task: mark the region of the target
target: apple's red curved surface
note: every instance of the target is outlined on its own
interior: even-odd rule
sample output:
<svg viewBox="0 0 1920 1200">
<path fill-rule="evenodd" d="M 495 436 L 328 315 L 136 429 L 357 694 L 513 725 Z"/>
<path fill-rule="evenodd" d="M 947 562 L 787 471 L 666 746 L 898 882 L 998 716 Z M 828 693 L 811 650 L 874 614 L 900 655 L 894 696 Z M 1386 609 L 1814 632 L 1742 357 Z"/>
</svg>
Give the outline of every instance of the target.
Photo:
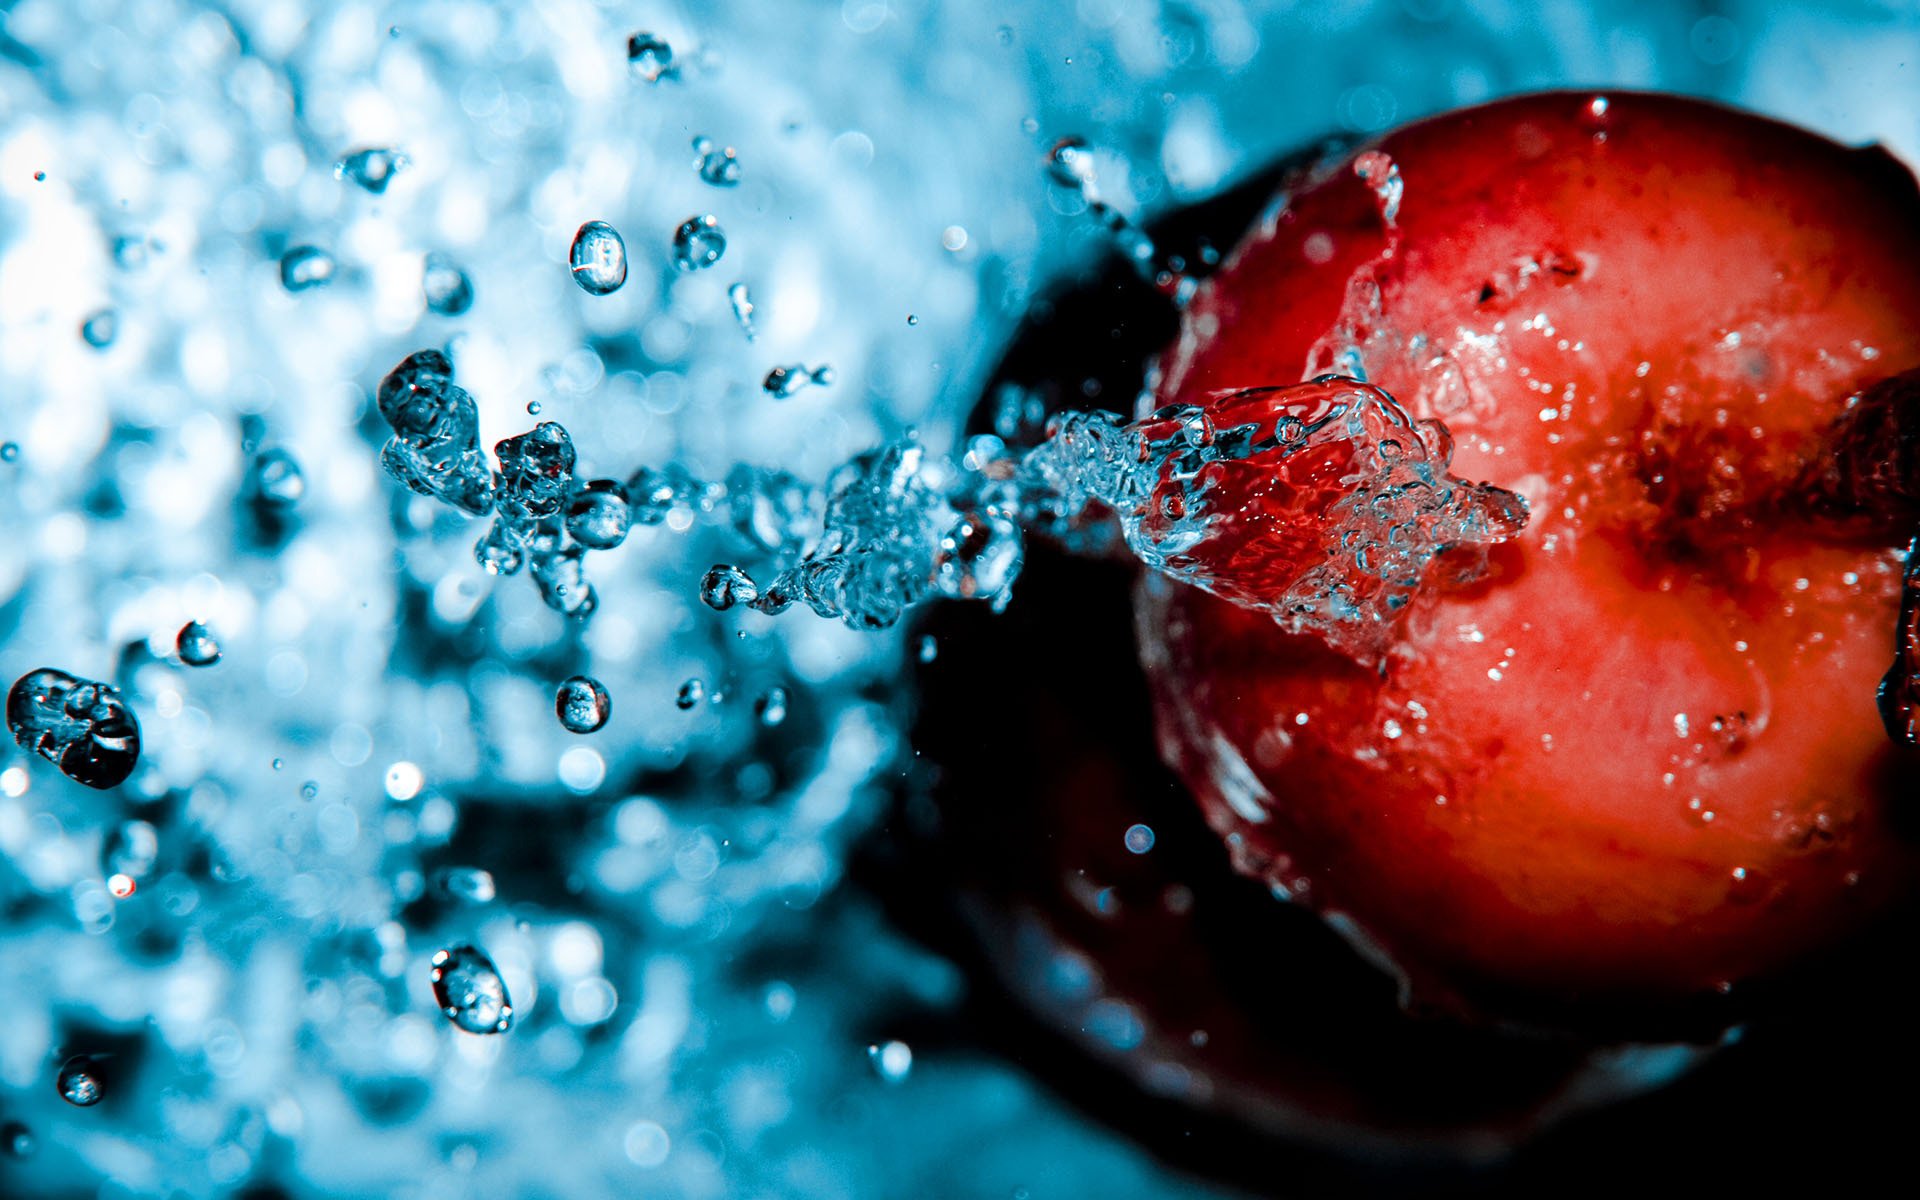
<svg viewBox="0 0 1920 1200">
<path fill-rule="evenodd" d="M 1888 742 L 1873 697 L 1891 656 L 1906 535 L 1895 509 L 1835 517 L 1809 494 L 1853 395 L 1920 365 L 1920 195 L 1909 172 L 1880 149 L 1850 149 L 1775 122 L 1669 96 L 1559 94 L 1522 98 L 1426 120 L 1382 139 L 1405 190 L 1390 221 L 1379 160 L 1365 179 L 1343 160 L 1293 189 L 1199 293 L 1167 358 L 1158 403 L 1203 403 L 1214 391 L 1278 383 L 1359 361 L 1417 417 L 1441 417 L 1456 435 L 1455 473 L 1518 490 L 1531 504 L 1531 523 L 1471 588 L 1423 592 L 1384 662 L 1373 670 L 1192 589 L 1147 581 L 1138 616 L 1164 750 L 1246 867 L 1320 909 L 1409 978 L 1414 999 L 1480 1016 L 1557 1023 L 1595 1012 L 1653 1012 L 1774 976 L 1863 924 L 1910 888 L 1917 859 L 1909 807 L 1920 804 L 1920 753 Z"/>
</svg>

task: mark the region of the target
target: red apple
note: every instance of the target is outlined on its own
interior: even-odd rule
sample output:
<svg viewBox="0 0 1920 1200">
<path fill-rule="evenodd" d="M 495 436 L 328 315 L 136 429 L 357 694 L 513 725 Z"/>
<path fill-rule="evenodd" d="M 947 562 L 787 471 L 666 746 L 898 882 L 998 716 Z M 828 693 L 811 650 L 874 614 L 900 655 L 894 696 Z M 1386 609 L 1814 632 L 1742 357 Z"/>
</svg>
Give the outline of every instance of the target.
<svg viewBox="0 0 1920 1200">
<path fill-rule="evenodd" d="M 1405 189 L 1394 212 L 1387 159 L 1338 162 L 1303 180 L 1194 299 L 1155 400 L 1204 405 L 1226 390 L 1285 383 L 1355 364 L 1418 417 L 1443 419 L 1457 440 L 1454 473 L 1519 491 L 1532 518 L 1474 585 L 1421 591 L 1380 662 L 1361 662 L 1195 589 L 1150 579 L 1137 603 L 1162 745 L 1244 867 L 1314 907 L 1403 976 L 1415 1001 L 1482 1018 L 1558 1025 L 1664 1013 L 1788 971 L 1909 894 L 1920 855 L 1899 810 L 1920 804 L 1920 752 L 1888 740 L 1874 697 L 1892 655 L 1912 492 L 1842 504 L 1816 482 L 1844 468 L 1850 398 L 1877 384 L 1874 402 L 1913 426 L 1916 389 L 1884 382 L 1920 366 L 1920 194 L 1911 175 L 1882 149 L 1850 149 L 1772 121 L 1673 96 L 1561 94 L 1521 98 L 1421 121 L 1379 141 Z"/>
</svg>

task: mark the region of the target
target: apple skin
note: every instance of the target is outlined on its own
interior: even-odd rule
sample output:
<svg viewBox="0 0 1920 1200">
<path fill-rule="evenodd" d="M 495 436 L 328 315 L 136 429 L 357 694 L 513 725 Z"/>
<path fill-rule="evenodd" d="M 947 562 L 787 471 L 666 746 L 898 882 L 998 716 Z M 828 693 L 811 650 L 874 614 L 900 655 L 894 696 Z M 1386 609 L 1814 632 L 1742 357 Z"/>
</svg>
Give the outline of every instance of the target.
<svg viewBox="0 0 1920 1200">
<path fill-rule="evenodd" d="M 1920 366 L 1920 195 L 1910 174 L 1881 149 L 1852 149 L 1753 115 L 1669 96 L 1567 93 L 1524 97 L 1425 120 L 1381 139 L 1405 187 L 1393 223 L 1347 159 L 1300 180 L 1197 295 L 1169 352 L 1154 403 L 1204 403 L 1219 391 L 1295 381 L 1329 367 L 1333 350 L 1356 346 L 1369 379 L 1455 434 L 1454 473 L 1515 489 L 1530 501 L 1531 523 L 1470 586 L 1422 590 L 1383 661 L 1364 665 L 1194 589 L 1144 579 L 1136 612 L 1162 747 L 1244 869 L 1312 907 L 1402 977 L 1409 1004 L 1478 1020 L 1630 1032 L 1665 1027 L 1676 1012 L 1721 1011 L 1725 994 L 1790 974 L 1914 893 L 1920 752 L 1888 741 L 1874 699 L 1892 650 L 1909 513 L 1832 514 L 1806 496 L 1856 392 Z"/>
</svg>

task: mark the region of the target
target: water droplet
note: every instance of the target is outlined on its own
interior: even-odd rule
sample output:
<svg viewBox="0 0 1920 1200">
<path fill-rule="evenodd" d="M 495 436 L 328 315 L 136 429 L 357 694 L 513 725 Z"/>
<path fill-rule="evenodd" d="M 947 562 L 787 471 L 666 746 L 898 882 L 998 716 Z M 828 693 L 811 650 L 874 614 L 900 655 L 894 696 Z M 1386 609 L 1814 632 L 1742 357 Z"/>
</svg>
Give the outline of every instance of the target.
<svg viewBox="0 0 1920 1200">
<path fill-rule="evenodd" d="M 683 683 L 676 694 L 676 706 L 683 711 L 689 711 L 697 706 L 705 699 L 707 691 L 705 684 L 697 678 L 690 678 Z"/>
<path fill-rule="evenodd" d="M 450 258 L 438 253 L 430 253 L 424 258 L 422 284 L 426 306 L 433 312 L 445 316 L 459 316 L 468 311 L 473 301 L 473 292 L 470 280 L 464 270 Z"/>
<path fill-rule="evenodd" d="M 878 1076 L 888 1084 L 897 1085 L 905 1081 L 911 1072 L 913 1060 L 911 1048 L 904 1042 L 893 1040 L 869 1046 L 867 1051 L 870 1063 Z"/>
<path fill-rule="evenodd" d="M 591 220 L 580 226 L 570 248 L 570 265 L 574 280 L 582 290 L 591 295 L 600 296 L 610 294 L 624 285 L 628 274 L 626 250 L 623 239 L 615 228 L 603 220 Z"/>
<path fill-rule="evenodd" d="M 0 461 L 11 463 L 18 460 L 20 453 L 20 448 L 17 442 L 11 441 L 0 443 Z"/>
<path fill-rule="evenodd" d="M 33 176 L 35 182 L 44 182 L 47 177 L 45 170 L 36 170 Z"/>
<path fill-rule="evenodd" d="M 727 244 L 725 233 L 714 216 L 708 214 L 689 218 L 676 229 L 672 241 L 674 262 L 680 271 L 693 271 L 711 267 L 722 258 Z"/>
<path fill-rule="evenodd" d="M 191 667 L 204 667 L 213 665 L 219 661 L 222 653 L 218 643 L 204 624 L 198 621 L 190 621 L 179 630 L 175 642 L 176 652 L 181 662 Z"/>
<path fill-rule="evenodd" d="M 763 390 L 776 399 L 788 399 L 807 385 L 824 386 L 831 384 L 833 377 L 832 367 L 825 365 L 811 369 L 799 364 L 787 366 L 777 366 L 769 371 L 763 382 Z"/>
<path fill-rule="evenodd" d="M 115 238 L 112 245 L 112 253 L 116 264 L 124 270 L 139 270 L 147 265 L 149 254 L 148 242 L 144 237 L 122 235 Z"/>
<path fill-rule="evenodd" d="M 603 685 L 591 677 L 576 675 L 564 681 L 557 690 L 555 703 L 556 713 L 563 727 L 574 734 L 588 734 L 603 728 L 610 716 L 611 704 L 610 697 Z"/>
<path fill-rule="evenodd" d="M 253 462 L 250 483 L 251 494 L 266 504 L 278 508 L 291 508 L 304 497 L 305 489 L 304 475 L 298 463 L 287 450 L 276 448 L 257 454 Z"/>
<path fill-rule="evenodd" d="M 430 976 L 435 1000 L 446 1017 L 461 1030 L 477 1034 L 505 1033 L 511 1027 L 513 1012 L 505 985 L 493 963 L 483 951 L 469 944 L 460 944 L 437 952 L 431 962 Z"/>
<path fill-rule="evenodd" d="M 736 320 L 749 342 L 755 340 L 755 331 L 752 319 L 755 307 L 751 299 L 748 287 L 744 282 L 736 282 L 730 286 L 727 293 L 730 305 Z"/>
<path fill-rule="evenodd" d="M 281 281 L 285 289 L 291 292 L 298 292 L 325 285 L 332 280 L 335 272 L 335 261 L 327 251 L 310 245 L 301 245 L 289 249 L 282 257 L 279 265 Z"/>
<path fill-rule="evenodd" d="M 1380 151 L 1370 151 L 1357 156 L 1353 166 L 1354 173 L 1374 194 L 1377 208 L 1384 224 L 1391 228 L 1397 224 L 1397 216 L 1404 193 L 1404 184 L 1398 166 L 1390 156 Z"/>
<path fill-rule="evenodd" d="M 496 898 L 496 884 L 491 874 L 483 869 L 468 867 L 450 867 L 439 872 L 436 877 L 436 885 L 441 892 L 454 900 L 475 905 L 490 903 Z"/>
<path fill-rule="evenodd" d="M 942 594 L 957 599 L 994 598 L 1009 590 L 1023 559 L 1023 541 L 1018 525 L 996 513 L 966 512 L 942 539 L 935 560 L 935 584 Z"/>
<path fill-rule="evenodd" d="M 130 775 L 140 756 L 140 733 L 137 720 L 116 689 L 44 667 L 21 676 L 10 689 L 7 702 L 7 726 L 19 746 L 48 760 L 74 781 L 100 790 L 115 787 Z"/>
<path fill-rule="evenodd" d="M 1152 850 L 1156 840 L 1155 831 L 1145 824 L 1134 824 L 1127 829 L 1124 836 L 1124 843 L 1128 851 L 1136 855 L 1143 855 Z"/>
<path fill-rule="evenodd" d="M 916 327 L 919 323 L 919 319 L 916 315 L 910 314 L 907 317 L 907 324 L 911 327 Z"/>
<path fill-rule="evenodd" d="M 739 604 L 753 604 L 759 597 L 759 590 L 754 580 L 744 571 L 736 566 L 720 564 L 711 568 L 702 579 L 700 591 L 701 600 L 716 611 L 725 611 Z"/>
<path fill-rule="evenodd" d="M 334 172 L 336 179 L 349 179 L 365 190 L 376 195 L 384 193 L 395 175 L 408 165 L 404 156 L 386 148 L 366 148 L 349 154 L 336 162 Z"/>
<path fill-rule="evenodd" d="M 924 635 L 919 639 L 918 652 L 917 656 L 920 663 L 925 664 L 934 662 L 938 655 L 938 644 L 936 639 L 932 634 Z"/>
<path fill-rule="evenodd" d="M 627 490 L 619 483 L 609 479 L 594 479 L 577 486 L 569 501 L 566 516 L 566 529 L 576 540 L 590 549 L 600 550 L 611 549 L 621 544 L 628 535 L 632 516 Z"/>
<path fill-rule="evenodd" d="M 66 1060 L 57 1076 L 56 1083 L 58 1092 L 66 1102 L 77 1107 L 90 1107 L 99 1103 L 103 1097 L 103 1087 L 97 1064 L 89 1056 L 77 1055 Z"/>
<path fill-rule="evenodd" d="M 474 548 L 475 558 L 479 565 L 491 575 L 507 577 L 518 572 L 524 564 L 525 557 L 521 542 L 511 525 L 503 518 L 494 522 L 486 534 L 477 541 Z"/>
<path fill-rule="evenodd" d="M 709 184 L 721 187 L 734 187 L 741 181 L 741 169 L 732 146 L 718 147 L 710 137 L 698 136 L 693 139 L 692 145 L 696 158 L 694 164 L 701 178 Z"/>
<path fill-rule="evenodd" d="M 1085 191 L 1095 186 L 1096 174 L 1092 153 L 1085 139 L 1078 136 L 1067 136 L 1056 141 L 1049 153 L 1047 169 L 1050 179 L 1061 187 L 1075 191 Z"/>
<path fill-rule="evenodd" d="M 775 727 L 784 722 L 788 712 L 788 694 L 784 688 L 776 686 L 772 688 L 755 702 L 755 712 L 762 726 Z"/>
<path fill-rule="evenodd" d="M 28 1126 L 16 1121 L 9 1121 L 0 1125 L 0 1151 L 13 1158 L 20 1159 L 31 1157 L 37 1150 L 37 1141 Z"/>
<path fill-rule="evenodd" d="M 105 349 L 113 343 L 117 335 L 117 315 L 113 309 L 101 309 L 87 317 L 81 327 L 81 335 L 87 344 L 96 349 Z"/>
<path fill-rule="evenodd" d="M 676 76 L 678 70 L 673 64 L 673 50 L 667 42 L 651 33 L 642 31 L 629 36 L 627 48 L 627 55 L 630 67 L 635 76 L 650 84 Z"/>
</svg>

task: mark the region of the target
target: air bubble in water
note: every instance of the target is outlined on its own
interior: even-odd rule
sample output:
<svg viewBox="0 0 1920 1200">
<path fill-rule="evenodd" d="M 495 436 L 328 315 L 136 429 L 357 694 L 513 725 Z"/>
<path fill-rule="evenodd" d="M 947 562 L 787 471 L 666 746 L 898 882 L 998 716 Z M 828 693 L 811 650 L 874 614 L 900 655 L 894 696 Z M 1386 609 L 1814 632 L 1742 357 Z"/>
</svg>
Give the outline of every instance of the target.
<svg viewBox="0 0 1920 1200">
<path fill-rule="evenodd" d="M 734 147 L 729 146 L 719 147 L 710 137 L 698 136 L 693 139 L 692 147 L 696 157 L 694 164 L 701 178 L 711 185 L 722 187 L 734 187 L 741 181 L 741 170 Z"/>
<path fill-rule="evenodd" d="M 327 251 L 311 245 L 302 245 L 288 249 L 279 262 L 280 277 L 284 288 L 291 292 L 298 292 L 325 285 L 333 278 L 335 271 L 335 260 Z"/>
<path fill-rule="evenodd" d="M 385 148 L 366 148 L 349 154 L 336 162 L 334 172 L 336 179 L 349 179 L 365 190 L 376 195 L 384 193 L 395 174 L 406 167 L 407 161 L 404 156 Z"/>
<path fill-rule="evenodd" d="M 109 686 L 77 678 L 59 670 L 44 668 L 24 674 L 11 688 L 7 702 L 7 724 L 17 744 L 55 764 L 69 779 L 96 789 L 114 788 L 130 775 L 140 756 L 140 732 L 136 718 L 117 690 Z"/>
<path fill-rule="evenodd" d="M 513 1012 L 505 985 L 493 963 L 483 951 L 470 944 L 459 944 L 437 952 L 431 961 L 430 978 L 435 999 L 444 1015 L 460 1030 L 477 1034 L 502 1034 L 511 1028 Z"/>
<path fill-rule="evenodd" d="M 117 315 L 113 309 L 102 309 L 93 313 L 86 318 L 81 327 L 82 338 L 88 345 L 96 349 L 105 349 L 113 343 L 117 335 Z"/>
<path fill-rule="evenodd" d="M 715 217 L 709 214 L 687 218 L 676 230 L 672 242 L 674 263 L 680 271 L 693 271 L 711 267 L 721 259 L 727 246 L 726 236 Z"/>
<path fill-rule="evenodd" d="M 626 282 L 628 271 L 626 250 L 623 239 L 615 228 L 603 220 L 591 220 L 579 227 L 570 249 L 570 266 L 574 280 L 582 290 L 591 295 L 604 296 L 618 290 Z"/>
<path fill-rule="evenodd" d="M 701 600 L 716 611 L 725 611 L 739 604 L 753 604 L 759 597 L 759 590 L 754 580 L 744 571 L 736 566 L 720 564 L 711 568 L 702 579 L 700 591 Z"/>
<path fill-rule="evenodd" d="M 222 650 L 206 625 L 198 621 L 190 621 L 178 631 L 175 642 L 176 653 L 182 663 L 194 667 L 204 667 L 213 665 L 221 659 Z"/>
<path fill-rule="evenodd" d="M 632 517 L 628 493 L 619 482 L 608 479 L 594 479 L 577 486 L 569 500 L 566 515 L 566 529 L 577 541 L 590 549 L 603 550 L 618 547 L 628 535 Z"/>
<path fill-rule="evenodd" d="M 906 1080 L 912 1069 L 913 1057 L 911 1049 L 905 1042 L 892 1040 L 869 1046 L 867 1050 L 869 1061 L 878 1076 L 888 1084 L 898 1085 Z"/>
<path fill-rule="evenodd" d="M 276 448 L 259 453 L 253 461 L 250 483 L 251 493 L 261 501 L 276 508 L 292 508 L 304 497 L 306 484 L 304 475 L 297 461 L 287 450 Z"/>
<path fill-rule="evenodd" d="M 755 713 L 762 726 L 775 727 L 784 722 L 788 711 L 788 694 L 784 688 L 776 686 L 770 689 L 755 702 Z"/>
<path fill-rule="evenodd" d="M 610 717 L 611 705 L 610 695 L 598 680 L 582 675 L 575 675 L 561 683 L 556 693 L 555 710 L 562 726 L 570 732 L 583 735 L 595 732 L 602 728 Z"/>
<path fill-rule="evenodd" d="M 464 903 L 478 905 L 492 902 L 497 894 L 495 881 L 491 874 L 483 869 L 468 867 L 450 867 L 439 872 L 436 878 L 436 885 L 440 891 L 449 897 Z"/>
<path fill-rule="evenodd" d="M 831 366 L 823 365 L 811 369 L 799 364 L 788 366 L 777 366 L 769 371 L 763 382 L 763 390 L 776 399 L 787 399 L 808 385 L 829 386 L 834 378 Z"/>
<path fill-rule="evenodd" d="M 749 342 L 755 340 L 755 332 L 752 317 L 756 307 L 751 299 L 748 287 L 744 282 L 736 282 L 729 287 L 727 294 L 732 311 L 736 320 Z"/>
<path fill-rule="evenodd" d="M 430 311 L 445 316 L 459 316 L 468 311 L 473 301 L 473 289 L 468 276 L 460 266 L 447 256 L 437 253 L 430 253 L 424 258 L 422 283 L 425 302 Z"/>
<path fill-rule="evenodd" d="M 678 690 L 675 701 L 677 707 L 684 712 L 696 707 L 705 699 L 707 692 L 705 683 L 696 678 L 690 678 L 684 682 Z"/>
<path fill-rule="evenodd" d="M 88 1056 L 76 1055 L 66 1060 L 58 1074 L 55 1084 L 60 1095 L 67 1103 L 78 1107 L 90 1107 L 99 1103 L 103 1097 L 103 1088 L 97 1064 Z"/>
<path fill-rule="evenodd" d="M 942 594 L 955 599 L 995 598 L 1008 590 L 1019 571 L 1023 557 L 1023 541 L 1018 525 L 995 512 L 966 512 L 942 538 L 935 561 L 935 584 Z"/>
<path fill-rule="evenodd" d="M 673 62 L 673 52 L 669 43 L 651 33 L 642 31 L 633 33 L 628 39 L 627 54 L 630 67 L 635 76 L 651 84 L 678 74 Z"/>
</svg>

